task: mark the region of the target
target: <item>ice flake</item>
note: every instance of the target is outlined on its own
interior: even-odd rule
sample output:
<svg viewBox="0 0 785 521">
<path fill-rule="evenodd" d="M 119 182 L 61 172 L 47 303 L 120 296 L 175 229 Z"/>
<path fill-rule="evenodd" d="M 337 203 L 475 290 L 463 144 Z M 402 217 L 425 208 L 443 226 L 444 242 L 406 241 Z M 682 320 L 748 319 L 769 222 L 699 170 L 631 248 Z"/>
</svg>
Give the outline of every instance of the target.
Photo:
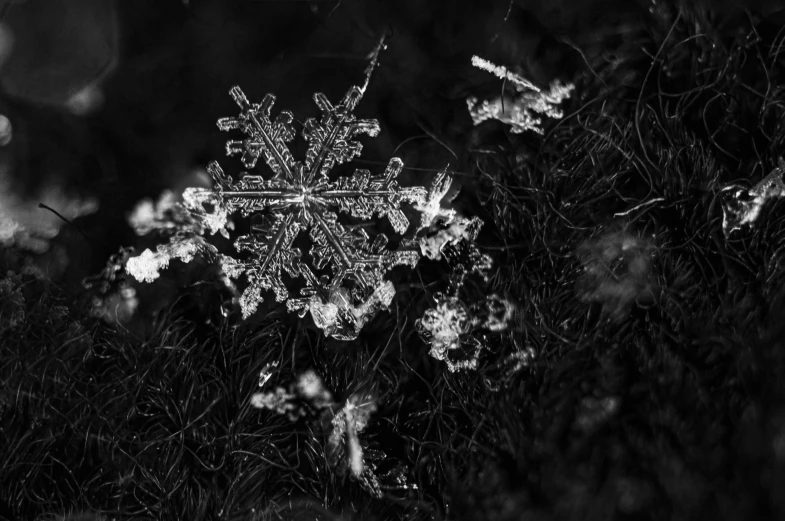
<svg viewBox="0 0 785 521">
<path fill-rule="evenodd" d="M 450 267 L 449 286 L 447 293 L 437 293 L 434 298 L 435 306 L 426 310 L 415 326 L 420 336 L 430 347 L 430 356 L 446 363 L 450 372 L 477 368 L 480 353 L 484 346 L 484 333 L 498 333 L 507 329 L 516 308 L 513 303 L 493 293 L 469 306 L 459 296 L 467 276 L 474 272 L 487 282 L 492 264 L 491 257 L 480 252 L 475 242 L 483 223 L 478 217 L 468 218 L 443 209 L 438 203 L 449 188 L 449 183 L 437 176 L 426 202 L 421 208 L 430 233 L 420 237 L 418 241 L 423 255 L 434 260 L 444 259 Z M 435 215 L 441 217 L 436 225 Z"/>
<path fill-rule="evenodd" d="M 497 96 L 489 100 L 479 100 L 475 97 L 470 97 L 466 100 L 471 117 L 475 126 L 488 119 L 496 119 L 512 126 L 512 133 L 522 133 L 529 129 L 542 135 L 542 120 L 536 114 L 541 114 L 550 118 L 559 119 L 563 117 L 563 112 L 557 107 L 564 99 L 569 98 L 575 87 L 573 84 L 563 84 L 557 79 L 552 82 L 547 91 L 541 90 L 520 76 L 510 71 L 505 67 L 499 66 L 475 56 L 472 60 L 472 64 L 482 69 L 492 73 L 503 79 L 512 81 L 519 93 L 517 96 Z"/>
<path fill-rule="evenodd" d="M 332 427 L 327 444 L 328 459 L 333 467 L 344 465 L 355 479 L 359 479 L 363 475 L 365 468 L 362 449 L 358 435 L 364 430 L 368 423 L 371 414 L 377 410 L 376 401 L 370 393 L 352 395 L 345 403 L 343 407 L 334 415 L 331 422 Z"/>
<path fill-rule="evenodd" d="M 749 190 L 741 189 L 736 186 L 727 187 L 723 191 L 735 190 L 731 196 L 723 202 L 723 232 L 727 238 L 732 232 L 754 223 L 758 218 L 764 204 L 770 199 L 785 196 L 785 182 L 783 182 L 783 174 L 785 174 L 785 159 L 780 158 L 777 167 L 762 180 Z"/>
<path fill-rule="evenodd" d="M 418 231 L 430 227 L 438 218 L 452 222 L 456 217 L 456 211 L 452 209 L 446 209 L 441 206 L 441 201 L 451 188 L 452 183 L 452 179 L 443 169 L 436 177 L 432 183 L 432 186 L 423 202 L 416 205 L 415 208 L 421 212 L 421 222 Z M 437 258 L 433 257 L 428 258 Z"/>
<path fill-rule="evenodd" d="M 399 187 L 397 177 L 404 164 L 397 158 L 391 159 L 383 174 L 375 176 L 366 170 L 356 170 L 353 175 L 330 181 L 329 174 L 333 167 L 351 160 L 360 154 L 362 146 L 355 138 L 362 134 L 374 136 L 379 132 L 378 121 L 356 118 L 352 113 L 364 91 L 353 86 L 338 104 L 334 105 L 322 94 L 315 94 L 314 99 L 322 114 L 305 122 L 302 134 L 308 143 L 304 161 L 295 161 L 287 145 L 294 137 L 293 115 L 286 110 L 273 119 L 270 112 L 276 97 L 268 93 L 259 104 L 252 104 L 238 86 L 229 92 L 241 110 L 240 116 L 219 119 L 218 126 L 223 131 L 239 130 L 248 137 L 243 140 L 230 140 L 226 145 L 227 155 L 240 155 L 245 168 L 254 168 L 261 157 L 274 174 L 268 177 L 245 173 L 236 183 L 214 162 L 207 168 L 215 183 L 214 190 L 194 189 L 185 195 L 190 207 L 195 208 L 209 201 L 216 223 L 203 222 L 208 229 L 220 228 L 226 215 L 238 210 L 245 216 L 261 216 L 260 221 L 252 226 L 251 233 L 238 238 L 235 244 L 238 250 L 252 253 L 252 261 L 233 264 L 227 274 L 234 277 L 245 274 L 249 284 L 240 300 L 243 316 L 251 316 L 267 291 L 272 291 L 277 302 L 286 301 L 290 310 L 309 309 L 320 327 L 335 330 L 335 337 L 355 338 L 368 310 L 390 300 L 373 296 L 382 284 L 385 273 L 397 265 L 415 266 L 420 253 L 413 249 L 386 250 L 387 237 L 381 233 L 372 240 L 363 228 L 346 226 L 339 221 L 336 210 L 357 219 L 387 218 L 396 233 L 403 234 L 410 224 L 400 205 L 404 203 L 423 204 L 428 193 L 424 187 Z M 283 279 L 282 275 L 305 280 L 299 298 L 292 298 Z M 302 232 L 308 232 L 311 242 L 308 262 L 295 242 Z M 343 313 L 345 320 L 358 311 L 362 314 L 345 327 L 334 327 Z"/>
</svg>

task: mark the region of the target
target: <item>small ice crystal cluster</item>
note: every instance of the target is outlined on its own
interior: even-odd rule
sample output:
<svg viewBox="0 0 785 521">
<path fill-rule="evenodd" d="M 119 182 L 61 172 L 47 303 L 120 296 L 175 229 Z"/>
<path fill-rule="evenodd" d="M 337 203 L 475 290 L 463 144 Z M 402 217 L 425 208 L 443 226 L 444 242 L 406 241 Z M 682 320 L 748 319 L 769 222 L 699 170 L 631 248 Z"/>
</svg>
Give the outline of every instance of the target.
<svg viewBox="0 0 785 521">
<path fill-rule="evenodd" d="M 183 194 L 183 204 L 178 203 L 173 193 L 166 190 L 155 204 L 149 199 L 139 202 L 128 218 L 128 222 L 137 234 L 143 236 L 155 232 L 169 238 L 169 242 L 157 246 L 155 251 L 146 248 L 139 256 L 130 258 L 125 266 L 126 272 L 140 282 L 151 282 L 160 277 L 160 271 L 167 268 L 172 259 L 178 259 L 185 263 L 191 262 L 198 253 L 216 257 L 218 253 L 216 248 L 204 240 L 203 234 L 207 231 L 213 234 L 220 232 L 223 236 L 228 236 L 227 226 L 231 229 L 225 210 L 216 199 L 202 192 L 195 195 L 189 187 Z"/>
<path fill-rule="evenodd" d="M 495 119 L 511 126 L 511 132 L 516 133 L 522 133 L 529 129 L 542 135 L 542 119 L 537 115 L 543 115 L 553 119 L 559 119 L 563 117 L 563 112 L 557 105 L 561 104 L 563 100 L 569 98 L 575 87 L 573 84 L 563 84 L 557 79 L 552 82 L 547 91 L 543 91 L 527 80 L 503 67 L 494 64 L 475 55 L 472 59 L 472 65 L 497 75 L 501 78 L 512 82 L 519 93 L 515 96 L 497 96 L 491 99 L 479 101 L 477 97 L 470 97 L 466 100 L 471 117 L 475 126 L 489 119 Z"/>
<path fill-rule="evenodd" d="M 359 134 L 377 135 L 380 127 L 376 120 L 356 118 L 352 113 L 362 97 L 365 87 L 352 87 L 335 106 L 322 93 L 313 96 L 322 117 L 306 119 L 302 135 L 308 145 L 303 161 L 293 159 L 288 143 L 294 139 L 293 114 L 285 110 L 274 117 L 270 113 L 276 97 L 268 93 L 260 103 L 250 103 L 239 86 L 229 91 L 240 110 L 239 116 L 218 119 L 218 127 L 223 131 L 242 131 L 246 139 L 227 141 L 227 155 L 239 155 L 245 168 L 254 169 L 261 157 L 270 171 L 266 176 L 244 172 L 236 182 L 214 161 L 207 169 L 214 183 L 214 188 L 187 188 L 183 195 L 185 212 L 172 212 L 181 221 L 169 244 L 159 246 L 155 252 L 148 250 L 128 262 L 128 272 L 141 281 L 153 281 L 174 257 L 189 262 L 198 253 L 215 254 L 228 278 L 245 278 L 248 282 L 238 301 L 244 319 L 254 313 L 268 292 L 302 316 L 310 312 L 316 324 L 328 335 L 345 341 L 356 338 L 364 324 L 377 312 L 388 307 L 396 290 L 384 277 L 394 266 L 415 266 L 421 253 L 405 239 L 397 250 L 387 249 L 388 237 L 381 232 L 370 238 L 367 227 L 344 224 L 339 218 L 339 212 L 356 219 L 386 218 L 396 233 L 404 235 L 410 223 L 402 208 L 403 203 L 419 206 L 426 204 L 425 187 L 400 187 L 397 178 L 404 165 L 399 158 L 392 158 L 381 175 L 372 175 L 368 170 L 356 169 L 353 175 L 330 179 L 331 169 L 360 155 L 362 144 L 354 140 Z M 252 218 L 250 232 L 234 241 L 235 249 L 251 254 L 247 261 L 221 255 L 201 237 L 205 231 L 229 236 L 226 228 L 230 214 L 237 212 Z M 162 210 L 146 202 L 136 213 L 131 223 L 139 232 L 165 228 Z M 286 278 L 302 282 L 298 297 L 292 296 Z M 300 238 L 307 234 L 311 247 L 306 257 L 299 247 Z"/>
<path fill-rule="evenodd" d="M 286 388 L 278 386 L 274 391 L 256 393 L 250 400 L 254 407 L 270 410 L 286 416 L 292 421 L 307 417 L 317 417 L 316 423 L 327 427 L 325 447 L 325 453 L 328 464 L 341 476 L 348 474 L 352 478 L 358 481 L 365 490 L 376 497 L 382 497 L 382 490 L 416 488 L 408 484 L 404 468 L 399 465 L 383 475 L 376 472 L 377 464 L 386 458 L 383 452 L 367 448 L 359 435 L 366 429 L 372 415 L 377 409 L 377 401 L 373 392 L 356 392 L 343 402 L 336 401 L 319 376 L 311 369 L 302 374 Z M 272 368 L 278 364 L 267 364 L 260 374 L 260 388 L 269 380 Z"/>
<path fill-rule="evenodd" d="M 437 293 L 434 298 L 435 306 L 426 310 L 415 326 L 422 339 L 430 345 L 430 356 L 446 363 L 451 372 L 477 368 L 479 355 L 484 346 L 484 334 L 506 330 L 516 307 L 511 302 L 493 294 L 472 305 L 468 305 L 458 296 L 467 276 L 473 273 L 487 280 L 492 263 L 490 256 L 481 253 L 475 242 L 483 223 L 478 217 L 467 218 L 458 214 L 455 210 L 442 208 L 441 201 L 448 191 L 452 181 L 443 171 L 436 178 L 426 200 L 419 209 L 423 212 L 423 228 L 427 227 L 428 233 L 419 238 L 419 245 L 423 255 L 433 260 L 445 260 L 450 267 L 450 281 L 447 293 Z"/>
<path fill-rule="evenodd" d="M 427 310 L 416 324 L 417 331 L 430 345 L 430 356 L 445 362 L 451 372 L 469 369 L 477 369 L 481 351 L 484 347 L 484 333 L 494 333 L 506 330 L 516 308 L 510 301 L 493 294 L 480 302 L 468 307 L 460 298 L 437 293 L 435 297 L 436 306 Z"/>
<path fill-rule="evenodd" d="M 785 174 L 785 159 L 780 158 L 777 167 L 762 180 L 750 189 L 744 189 L 734 185 L 724 188 L 724 192 L 732 192 L 723 202 L 723 232 L 727 239 L 734 231 L 739 230 L 746 226 L 751 226 L 758 218 L 765 203 L 771 199 L 785 196 L 785 182 L 783 182 L 783 174 Z"/>
</svg>

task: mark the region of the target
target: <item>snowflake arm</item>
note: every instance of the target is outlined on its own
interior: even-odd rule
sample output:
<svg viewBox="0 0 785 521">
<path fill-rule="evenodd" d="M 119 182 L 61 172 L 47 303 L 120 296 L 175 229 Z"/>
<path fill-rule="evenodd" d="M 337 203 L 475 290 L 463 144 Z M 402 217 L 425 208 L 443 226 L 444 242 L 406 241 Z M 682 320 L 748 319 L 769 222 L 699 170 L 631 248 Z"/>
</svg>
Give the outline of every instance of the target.
<svg viewBox="0 0 785 521">
<path fill-rule="evenodd" d="M 251 104 L 239 86 L 233 86 L 229 93 L 242 111 L 239 117 L 222 118 L 218 120 L 218 126 L 220 130 L 225 131 L 236 129 L 242 130 L 249 138 L 242 141 L 230 140 L 226 146 L 227 155 L 233 155 L 242 154 L 242 161 L 246 168 L 254 168 L 260 155 L 264 154 L 265 161 L 278 177 L 284 177 L 289 180 L 293 180 L 295 162 L 286 144 L 294 138 L 294 130 L 292 125 L 293 115 L 288 111 L 282 111 L 274 121 L 270 121 L 270 112 L 275 100 L 274 94 L 267 94 L 261 104 Z"/>
<path fill-rule="evenodd" d="M 343 163 L 352 159 L 360 154 L 362 149 L 361 143 L 351 140 L 357 135 L 363 133 L 373 137 L 379 134 L 380 127 L 376 120 L 362 119 L 356 119 L 352 113 L 364 93 L 360 88 L 352 86 L 338 105 L 333 106 L 323 93 L 314 94 L 314 100 L 322 113 L 321 119 L 309 118 L 305 123 L 303 135 L 309 144 L 305 159 L 306 183 L 310 183 L 318 176 L 324 178 L 335 165 Z"/>
<path fill-rule="evenodd" d="M 374 215 L 381 217 L 387 217 L 397 233 L 404 233 L 409 226 L 409 222 L 400 207 L 401 202 L 416 203 L 424 202 L 427 194 L 425 189 L 421 187 L 401 188 L 395 180 L 403 167 L 402 161 L 398 158 L 392 158 L 389 163 L 384 173 L 380 176 L 371 177 L 370 172 L 366 170 L 357 170 L 352 177 L 343 177 L 331 184 L 327 190 L 321 193 L 322 198 L 331 202 L 342 211 L 358 218 L 369 219 Z"/>
<path fill-rule="evenodd" d="M 261 293 L 272 289 L 278 302 L 284 302 L 288 297 L 288 291 L 281 279 L 282 269 L 294 276 L 298 275 L 299 260 L 301 253 L 299 249 L 291 245 L 300 230 L 299 224 L 295 222 L 292 214 L 273 214 L 266 217 L 263 223 L 252 227 L 253 233 L 239 238 L 235 244 L 237 250 L 251 252 L 255 258 L 244 266 L 250 284 L 243 294 L 240 301 L 244 318 L 255 312 L 257 305 L 263 301 Z M 239 270 L 233 269 L 231 274 L 237 274 Z"/>
</svg>

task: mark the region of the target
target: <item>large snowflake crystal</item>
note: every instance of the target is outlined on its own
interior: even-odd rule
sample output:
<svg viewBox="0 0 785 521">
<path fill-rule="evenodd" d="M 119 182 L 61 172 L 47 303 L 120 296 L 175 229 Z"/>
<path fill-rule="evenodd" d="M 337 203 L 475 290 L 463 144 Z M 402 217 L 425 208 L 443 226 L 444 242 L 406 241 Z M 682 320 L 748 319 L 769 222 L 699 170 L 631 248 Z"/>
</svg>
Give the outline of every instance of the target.
<svg viewBox="0 0 785 521">
<path fill-rule="evenodd" d="M 401 203 L 424 204 L 428 191 L 422 187 L 400 187 L 396 179 L 403 165 L 400 159 L 392 158 L 383 174 L 374 176 L 367 170 L 357 169 L 353 175 L 332 180 L 328 177 L 333 167 L 351 160 L 360 154 L 363 145 L 353 139 L 360 134 L 376 136 L 380 130 L 377 120 L 357 119 L 352 112 L 363 95 L 363 89 L 353 86 L 337 105 L 332 105 L 323 94 L 315 94 L 314 99 L 322 114 L 320 119 L 312 118 L 305 122 L 302 134 L 308 144 L 304 161 L 295 161 L 287 145 L 295 136 L 292 112 L 284 111 L 273 119 L 270 112 L 276 96 L 268 93 L 259 104 L 251 104 L 238 86 L 229 91 L 241 111 L 239 116 L 219 119 L 218 126 L 223 131 L 240 130 L 247 138 L 227 142 L 227 155 L 240 155 L 245 168 L 254 168 L 261 157 L 273 173 L 269 176 L 245 174 L 235 183 L 215 161 L 207 167 L 216 185 L 212 190 L 191 187 L 185 194 L 186 203 L 197 213 L 203 213 L 202 202 L 209 200 L 210 215 L 227 215 L 238 210 L 246 217 L 255 215 L 261 218 L 251 226 L 251 233 L 238 238 L 235 244 L 238 250 L 249 252 L 253 256 L 247 262 L 223 257 L 224 270 L 230 277 L 247 276 L 249 284 L 240 300 L 243 317 L 254 313 L 266 292 L 272 291 L 277 301 L 286 303 L 290 310 L 311 311 L 328 333 L 339 338 L 354 338 L 364 321 L 364 310 L 387 306 L 393 295 L 383 276 L 396 265 L 414 266 L 421 255 L 416 249 L 387 250 L 387 236 L 378 233 L 372 240 L 362 227 L 341 224 L 337 211 L 358 219 L 387 218 L 395 232 L 403 234 L 410 224 L 401 207 Z M 301 278 L 305 284 L 297 298 L 291 298 L 282 276 L 284 272 L 293 278 Z M 312 245 L 307 262 L 295 241 L 306 231 Z"/>
</svg>

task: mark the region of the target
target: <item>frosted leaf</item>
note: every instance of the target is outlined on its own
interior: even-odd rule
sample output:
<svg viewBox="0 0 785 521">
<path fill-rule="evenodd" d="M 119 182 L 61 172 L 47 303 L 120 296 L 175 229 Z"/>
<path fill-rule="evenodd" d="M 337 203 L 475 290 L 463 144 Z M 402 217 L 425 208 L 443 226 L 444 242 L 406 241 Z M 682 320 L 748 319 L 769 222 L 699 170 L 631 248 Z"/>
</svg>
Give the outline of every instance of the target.
<svg viewBox="0 0 785 521">
<path fill-rule="evenodd" d="M 139 256 L 129 259 L 124 270 L 140 282 L 151 282 L 160 277 L 160 270 L 167 268 L 171 259 L 178 259 L 185 263 L 191 262 L 199 251 L 207 251 L 214 254 L 216 249 L 205 242 L 199 237 L 191 237 L 181 238 L 176 236 L 171 239 L 170 243 L 157 246 L 155 253 L 148 248 Z"/>
<path fill-rule="evenodd" d="M 239 261 L 231 257 L 224 255 L 219 255 L 221 270 L 227 277 L 232 278 L 237 278 L 241 276 L 244 272 L 246 268 L 245 263 Z"/>
<path fill-rule="evenodd" d="M 463 240 L 470 241 L 475 240 L 483 223 L 479 217 L 468 218 L 461 216 L 455 216 L 451 222 L 444 228 L 440 229 L 434 233 L 421 237 L 419 241 L 421 253 L 428 258 L 441 261 L 444 247 L 449 244 L 455 245 Z"/>
<path fill-rule="evenodd" d="M 203 227 L 212 234 L 219 232 L 223 235 L 228 238 L 227 228 L 229 211 L 220 197 L 210 190 L 203 188 L 196 188 L 192 187 L 184 190 L 183 195 L 184 206 L 190 211 L 193 218 L 200 222 Z"/>
<path fill-rule="evenodd" d="M 491 332 L 499 332 L 507 329 L 510 322 L 517 307 L 508 300 L 502 298 L 496 294 L 492 294 L 478 307 L 482 310 L 476 313 L 477 319 L 481 326 Z"/>
<path fill-rule="evenodd" d="M 312 408 L 318 410 L 327 409 L 334 405 L 331 393 L 325 388 L 321 379 L 314 371 L 308 370 L 300 375 L 296 381 L 291 383 L 287 389 L 279 386 L 274 391 L 254 394 L 251 399 L 251 403 L 254 407 L 271 410 L 286 415 L 293 421 L 308 414 L 304 404 L 308 404 Z"/>
<path fill-rule="evenodd" d="M 451 372 L 477 368 L 480 353 L 485 347 L 481 339 L 475 336 L 477 332 L 496 333 L 503 331 L 507 328 L 515 310 L 514 304 L 494 294 L 471 306 L 467 306 L 460 298 L 437 293 L 435 297 L 435 307 L 426 310 L 421 318 L 416 321 L 415 328 L 423 340 L 430 345 L 429 355 L 438 360 L 445 362 Z"/>
<path fill-rule="evenodd" d="M 461 348 L 462 337 L 468 333 L 471 325 L 471 318 L 468 309 L 464 303 L 457 298 L 437 294 L 435 298 L 437 307 L 426 310 L 422 318 L 418 319 L 415 325 L 417 331 L 431 346 L 430 355 L 438 360 L 445 360 L 449 350 Z"/>
<path fill-rule="evenodd" d="M 395 294 L 394 285 L 389 281 L 383 281 L 367 299 L 355 305 L 347 289 L 339 288 L 331 292 L 329 301 L 325 301 L 318 295 L 313 295 L 306 305 L 306 309 L 310 312 L 315 324 L 329 336 L 342 340 L 351 340 L 355 339 L 366 322 L 376 314 L 379 310 L 388 308 Z"/>
<path fill-rule="evenodd" d="M 312 370 L 308 370 L 301 374 L 298 379 L 296 385 L 297 392 L 301 397 L 309 402 L 316 408 L 322 408 L 328 406 L 333 400 L 332 394 L 325 387 L 322 379 Z"/>
<path fill-rule="evenodd" d="M 377 410 L 376 402 L 373 396 L 368 393 L 352 395 L 345 403 L 341 410 L 332 417 L 332 429 L 328 438 L 327 446 L 328 460 L 333 467 L 346 468 L 354 478 L 361 478 L 365 470 L 363 451 L 358 435 L 365 429 L 372 413 Z"/>
<path fill-rule="evenodd" d="M 297 405 L 291 401 L 295 398 L 295 395 L 289 392 L 285 389 L 281 387 L 277 387 L 275 391 L 263 393 L 257 393 L 252 396 L 251 403 L 254 407 L 274 411 L 280 414 L 285 414 L 298 417 L 297 409 Z"/>
<path fill-rule="evenodd" d="M 259 376 L 258 385 L 261 388 L 265 386 L 265 385 L 273 375 L 273 370 L 277 368 L 279 364 L 277 361 L 265 364 L 265 365 L 260 372 Z"/>
<path fill-rule="evenodd" d="M 735 186 L 727 187 L 724 191 L 734 190 L 732 195 L 723 201 L 723 233 L 728 238 L 732 232 L 753 224 L 758 218 L 764 204 L 770 199 L 785 196 L 785 182 L 783 182 L 783 174 L 785 174 L 785 160 L 780 158 L 777 167 L 762 180 L 749 190 L 741 189 Z"/>
</svg>

